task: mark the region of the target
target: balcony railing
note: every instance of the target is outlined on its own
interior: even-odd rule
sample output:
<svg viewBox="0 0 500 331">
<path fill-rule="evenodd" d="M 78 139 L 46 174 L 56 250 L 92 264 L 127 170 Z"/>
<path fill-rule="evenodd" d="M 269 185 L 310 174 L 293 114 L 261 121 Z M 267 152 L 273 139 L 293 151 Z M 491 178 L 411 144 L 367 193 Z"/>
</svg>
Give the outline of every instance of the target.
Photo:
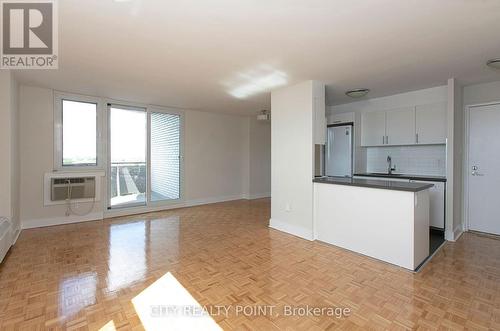
<svg viewBox="0 0 500 331">
<path fill-rule="evenodd" d="M 111 205 L 113 206 L 125 204 L 144 204 L 146 200 L 147 177 L 146 173 L 147 171 L 145 162 L 113 162 L 111 165 Z"/>
<path fill-rule="evenodd" d="M 145 162 L 113 162 L 111 165 L 111 206 L 146 204 L 147 180 L 147 167 Z M 151 192 L 151 200 L 154 202 L 179 199 L 178 187 L 171 188 L 170 191 L 163 186 L 159 185 L 155 190 L 154 182 Z"/>
</svg>

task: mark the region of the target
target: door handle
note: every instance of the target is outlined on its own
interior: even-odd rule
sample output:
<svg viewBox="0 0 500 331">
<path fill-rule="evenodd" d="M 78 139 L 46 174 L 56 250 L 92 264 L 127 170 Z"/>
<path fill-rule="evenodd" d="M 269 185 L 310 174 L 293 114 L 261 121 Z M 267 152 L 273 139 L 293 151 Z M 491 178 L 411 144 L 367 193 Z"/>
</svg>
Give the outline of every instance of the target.
<svg viewBox="0 0 500 331">
<path fill-rule="evenodd" d="M 478 166 L 474 165 L 470 168 L 472 168 L 471 174 L 473 175 L 471 176 L 478 176 L 480 177 L 485 175 L 477 171 L 479 168 Z"/>
</svg>

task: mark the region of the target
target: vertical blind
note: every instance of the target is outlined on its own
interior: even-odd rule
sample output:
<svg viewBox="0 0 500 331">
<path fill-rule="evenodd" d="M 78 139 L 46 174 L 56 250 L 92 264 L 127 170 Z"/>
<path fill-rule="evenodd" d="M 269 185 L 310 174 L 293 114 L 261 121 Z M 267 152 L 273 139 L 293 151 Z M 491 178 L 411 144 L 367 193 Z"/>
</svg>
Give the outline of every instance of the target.
<svg viewBox="0 0 500 331">
<path fill-rule="evenodd" d="M 151 201 L 160 201 L 176 199 L 180 199 L 180 116 L 176 114 L 172 114 L 156 112 L 151 112 L 151 139 L 150 143 L 151 153 Z"/>
</svg>

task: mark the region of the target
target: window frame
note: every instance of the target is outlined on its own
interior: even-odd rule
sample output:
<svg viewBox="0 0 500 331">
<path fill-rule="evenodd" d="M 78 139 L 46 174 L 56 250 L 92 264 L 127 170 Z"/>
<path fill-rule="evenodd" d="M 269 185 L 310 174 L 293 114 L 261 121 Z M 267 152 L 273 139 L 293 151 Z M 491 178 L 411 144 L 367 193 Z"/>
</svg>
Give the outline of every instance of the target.
<svg viewBox="0 0 500 331">
<path fill-rule="evenodd" d="M 103 101 L 101 98 L 83 95 L 54 91 L 54 151 L 53 160 L 54 170 L 59 171 L 74 171 L 97 170 L 104 170 L 106 165 L 103 147 L 103 129 L 104 125 L 103 106 Z M 63 108 L 62 106 L 63 100 L 96 104 L 96 151 L 97 165 L 63 165 Z"/>
</svg>

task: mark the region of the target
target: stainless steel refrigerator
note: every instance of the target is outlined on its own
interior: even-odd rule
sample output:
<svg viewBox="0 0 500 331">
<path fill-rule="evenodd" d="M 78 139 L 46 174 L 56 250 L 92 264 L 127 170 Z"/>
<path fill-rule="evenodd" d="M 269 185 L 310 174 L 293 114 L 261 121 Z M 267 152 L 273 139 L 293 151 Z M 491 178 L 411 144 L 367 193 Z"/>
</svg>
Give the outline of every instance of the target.
<svg viewBox="0 0 500 331">
<path fill-rule="evenodd" d="M 342 125 L 329 125 L 327 131 L 327 143 L 325 147 L 325 175 L 329 176 L 352 177 L 353 161 L 353 128 L 352 124 Z"/>
</svg>

